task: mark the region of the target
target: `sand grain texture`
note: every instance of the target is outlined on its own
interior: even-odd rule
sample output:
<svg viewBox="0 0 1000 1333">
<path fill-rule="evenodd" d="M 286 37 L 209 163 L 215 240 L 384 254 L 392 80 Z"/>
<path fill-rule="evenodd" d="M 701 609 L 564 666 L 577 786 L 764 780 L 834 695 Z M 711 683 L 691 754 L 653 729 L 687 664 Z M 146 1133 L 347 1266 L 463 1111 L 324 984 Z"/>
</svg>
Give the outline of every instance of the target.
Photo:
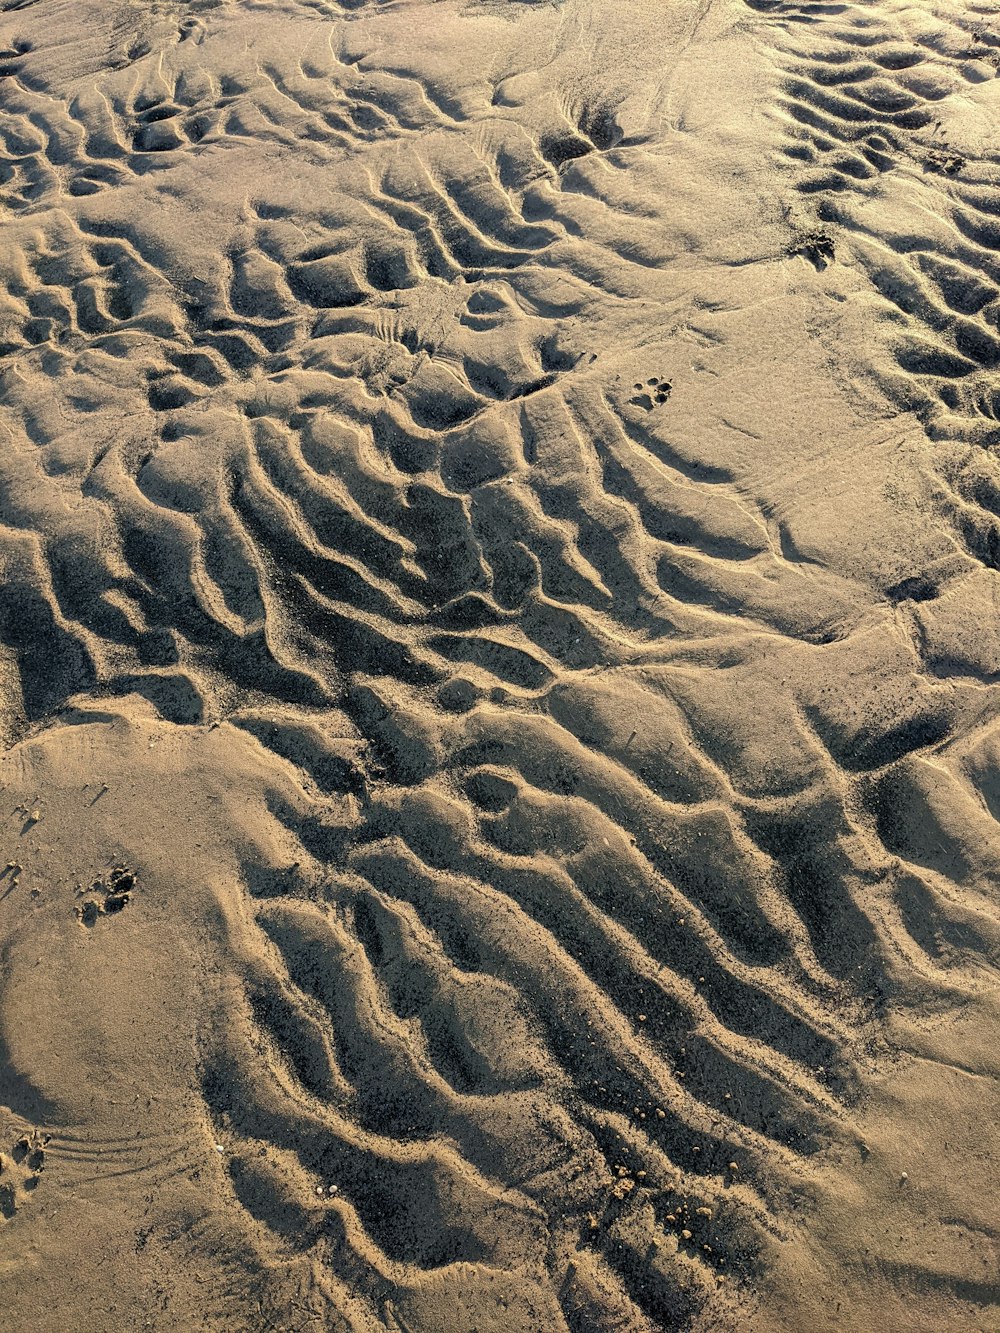
<svg viewBox="0 0 1000 1333">
<path fill-rule="evenodd" d="M 1000 6 L 947 2 L 335 0 L 10 0 L 0 5 L 0 864 L 0 1301 L 12 1330 L 334 1329 L 360 1333 L 653 1333 L 657 1330 L 988 1330 L 1000 1327 L 997 1142 L 1000 753 L 1000 155 Z"/>
</svg>

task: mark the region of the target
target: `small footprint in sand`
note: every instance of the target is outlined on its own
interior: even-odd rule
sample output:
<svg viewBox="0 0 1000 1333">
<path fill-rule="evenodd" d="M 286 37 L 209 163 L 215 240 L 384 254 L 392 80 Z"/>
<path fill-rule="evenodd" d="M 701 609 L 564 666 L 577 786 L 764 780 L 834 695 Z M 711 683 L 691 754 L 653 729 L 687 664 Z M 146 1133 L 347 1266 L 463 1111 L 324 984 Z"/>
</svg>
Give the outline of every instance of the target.
<svg viewBox="0 0 1000 1333">
<path fill-rule="evenodd" d="M 946 145 L 941 148 L 932 149 L 925 159 L 924 168 L 926 172 L 949 176 L 958 175 L 966 165 L 965 158 L 959 154 L 949 151 Z"/>
<path fill-rule="evenodd" d="M 815 267 L 818 272 L 825 270 L 835 260 L 835 242 L 827 232 L 820 230 L 813 230 L 801 236 L 789 246 L 789 254 L 804 258 Z"/>
<path fill-rule="evenodd" d="M 119 914 L 129 903 L 137 881 L 135 873 L 125 865 L 115 866 L 106 877 L 95 880 L 90 889 L 78 891 L 84 900 L 75 907 L 76 917 L 82 925 L 88 927 L 94 926 L 100 917 Z"/>
<path fill-rule="evenodd" d="M 673 388 L 669 381 L 653 376 L 645 384 L 638 382 L 634 384 L 635 395 L 629 399 L 630 404 L 646 411 L 652 411 L 655 406 L 666 404 Z"/>
<path fill-rule="evenodd" d="M 38 1185 L 45 1166 L 45 1149 L 50 1137 L 36 1131 L 20 1136 L 9 1154 L 0 1153 L 0 1218 L 9 1219 L 14 1216 L 26 1198 Z"/>
</svg>

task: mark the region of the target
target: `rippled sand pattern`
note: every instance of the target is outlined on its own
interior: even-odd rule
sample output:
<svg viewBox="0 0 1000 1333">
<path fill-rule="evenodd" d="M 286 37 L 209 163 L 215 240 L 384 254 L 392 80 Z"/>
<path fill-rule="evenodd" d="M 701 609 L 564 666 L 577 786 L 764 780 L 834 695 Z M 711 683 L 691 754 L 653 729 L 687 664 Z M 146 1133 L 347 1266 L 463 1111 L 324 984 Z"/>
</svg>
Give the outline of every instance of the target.
<svg viewBox="0 0 1000 1333">
<path fill-rule="evenodd" d="M 121 747 L 123 775 L 189 750 L 123 812 L 115 834 L 141 864 L 143 811 L 187 781 L 226 809 L 205 836 L 231 846 L 231 874 L 186 869 L 218 915 L 190 932 L 226 991 L 214 1020 L 198 1025 L 184 1128 L 149 1120 L 167 1166 L 132 1165 L 138 1192 L 204 1161 L 210 1202 L 158 1273 L 227 1252 L 200 1309 L 162 1305 L 152 1327 L 576 1331 L 857 1327 L 757 1301 L 796 1240 L 824 1163 L 867 1159 L 869 1088 L 933 1031 L 978 1001 L 996 978 L 1000 508 L 1000 182 L 996 141 L 1000 28 L 990 5 L 718 3 L 714 4 L 340 3 L 312 0 L 95 5 L 32 0 L 0 6 L 0 529 L 3 734 L 25 783 L 64 781 L 46 745 Z M 880 1255 L 870 1278 L 898 1289 L 915 1322 L 951 1309 L 958 1329 L 993 1327 L 995 1218 L 952 1216 L 963 1249 Z M 32 1102 L 30 1058 L 0 1093 L 18 1124 L 48 1135 L 49 1175 L 94 1150 L 81 1116 Z M 112 936 L 107 879 L 92 930 L 64 913 L 75 950 Z M 47 1177 L 3 1204 L 26 1235 Z M 23 836 L 44 853 L 45 805 Z M 88 1328 L 139 1327 L 92 1308 Z"/>
</svg>

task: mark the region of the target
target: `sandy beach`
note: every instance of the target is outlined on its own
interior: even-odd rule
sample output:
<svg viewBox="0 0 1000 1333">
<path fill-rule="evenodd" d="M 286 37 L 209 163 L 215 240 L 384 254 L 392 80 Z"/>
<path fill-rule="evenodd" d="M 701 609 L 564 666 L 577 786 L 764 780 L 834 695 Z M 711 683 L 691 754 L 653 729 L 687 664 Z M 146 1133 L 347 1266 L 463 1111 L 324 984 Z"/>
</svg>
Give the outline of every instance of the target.
<svg viewBox="0 0 1000 1333">
<path fill-rule="evenodd" d="M 1000 4 L 925 0 L 0 0 L 0 1325 L 11 1333 L 293 1333 L 997 1333 L 1000 1312 Z"/>
</svg>

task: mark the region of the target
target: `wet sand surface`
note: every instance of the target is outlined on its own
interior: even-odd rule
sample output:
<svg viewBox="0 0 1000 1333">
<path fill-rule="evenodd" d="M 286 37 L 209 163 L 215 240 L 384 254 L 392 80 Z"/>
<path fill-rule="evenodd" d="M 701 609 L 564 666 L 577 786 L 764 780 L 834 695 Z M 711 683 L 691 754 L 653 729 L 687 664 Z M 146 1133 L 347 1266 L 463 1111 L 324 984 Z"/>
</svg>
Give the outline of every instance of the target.
<svg viewBox="0 0 1000 1333">
<path fill-rule="evenodd" d="M 987 1333 L 1000 1327 L 998 1134 L 1000 866 L 1000 6 L 947 0 L 793 4 L 775 0 L 266 0 L 7 0 L 0 4 L 0 945 L 0 1303 L 11 1331 L 342 1329 L 344 1333 L 650 1333 L 665 1331 Z"/>
</svg>

